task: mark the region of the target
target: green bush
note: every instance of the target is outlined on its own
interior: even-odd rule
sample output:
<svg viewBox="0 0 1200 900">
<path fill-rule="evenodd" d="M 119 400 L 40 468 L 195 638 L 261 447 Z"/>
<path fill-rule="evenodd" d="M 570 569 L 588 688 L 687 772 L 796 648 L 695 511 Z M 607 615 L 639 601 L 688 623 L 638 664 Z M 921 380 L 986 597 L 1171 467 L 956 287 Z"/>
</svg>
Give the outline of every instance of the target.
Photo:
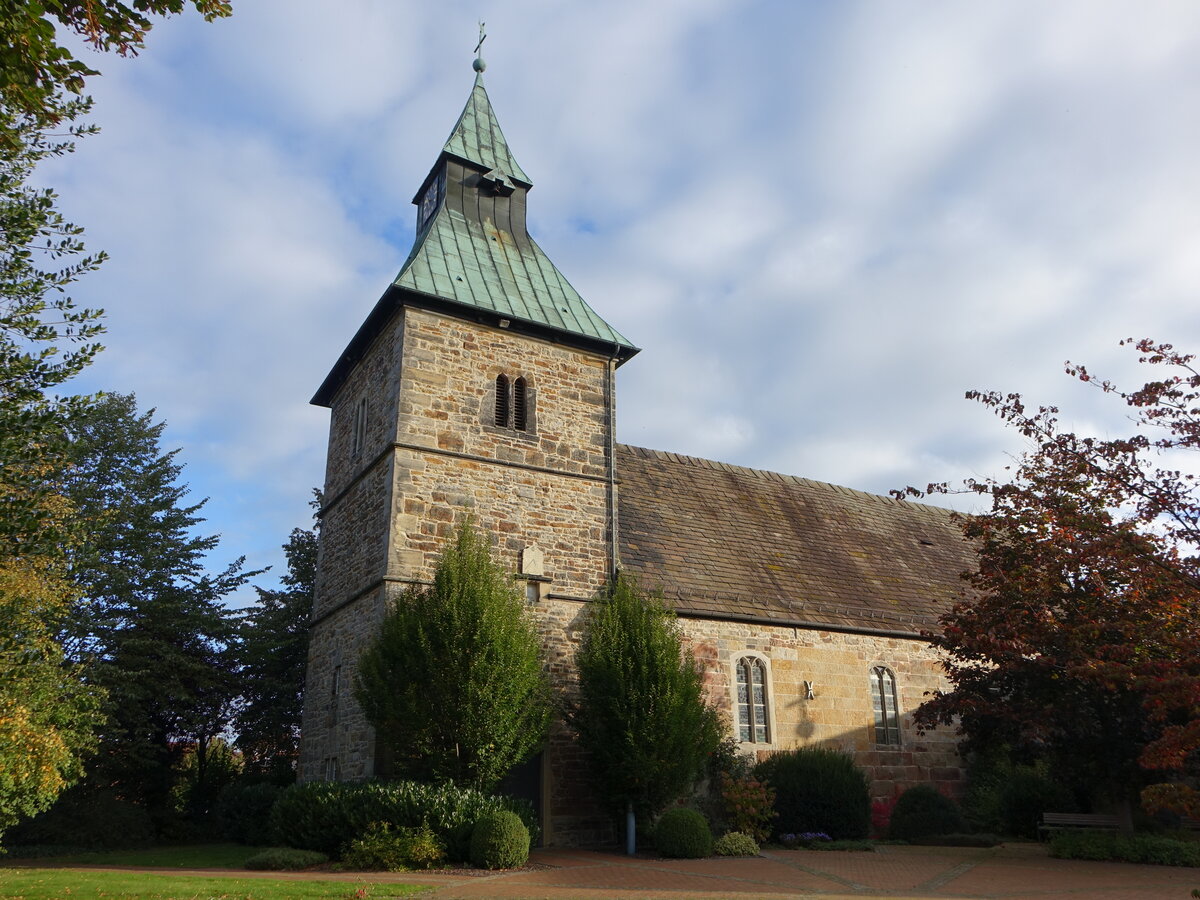
<svg viewBox="0 0 1200 900">
<path fill-rule="evenodd" d="M 328 862 L 329 858 L 326 854 L 320 852 L 290 848 L 270 848 L 248 858 L 245 863 L 245 868 L 253 870 L 284 871 L 300 870 Z"/>
<path fill-rule="evenodd" d="M 1050 842 L 1050 855 L 1056 858 L 1094 860 L 1115 860 L 1135 863 L 1174 866 L 1200 867 L 1200 844 L 1147 834 L 1126 835 L 1122 834 L 1064 830 L 1054 834 Z"/>
<path fill-rule="evenodd" d="M 155 822 L 143 807 L 118 797 L 114 792 L 80 785 L 65 792 L 49 810 L 19 824 L 4 834 L 5 844 L 15 856 L 17 845 L 67 845 L 90 849 L 109 849 L 141 847 L 154 843 L 156 836 Z"/>
<path fill-rule="evenodd" d="M 1063 779 L 1054 777 L 1045 763 L 1030 765 L 1013 763 L 1006 747 L 1001 746 L 986 753 L 973 754 L 969 759 L 967 787 L 963 799 L 962 810 L 974 831 L 1035 838 L 1041 814 L 1046 811 L 1073 812 L 1079 809 L 1075 798 Z"/>
<path fill-rule="evenodd" d="M 775 809 L 778 815 L 773 827 L 775 835 L 786 833 L 824 832 L 834 839 L 862 839 L 868 836 L 870 824 L 870 803 L 869 782 L 864 772 L 856 766 L 850 756 L 837 750 L 821 748 L 804 748 L 775 754 L 755 767 L 754 775 L 767 781 L 775 791 Z"/>
<path fill-rule="evenodd" d="M 470 846 L 475 824 L 474 822 L 463 822 L 451 828 L 445 836 L 445 840 L 448 860 L 459 862 L 470 862 Z"/>
<path fill-rule="evenodd" d="M 470 843 L 470 859 L 475 866 L 488 869 L 510 869 L 524 865 L 528 859 L 530 847 L 530 833 L 518 816 L 508 811 L 499 811 L 484 816 L 475 824 Z"/>
<path fill-rule="evenodd" d="M 429 869 L 444 862 L 446 857 L 445 847 L 441 840 L 426 826 L 411 828 L 402 827 L 394 829 L 386 823 L 372 823 L 362 836 L 349 842 L 342 852 L 342 867 L 348 869 L 367 871 L 404 871 L 410 869 Z"/>
<path fill-rule="evenodd" d="M 372 782 L 366 783 L 310 782 L 286 788 L 278 797 L 271 814 L 272 827 L 279 840 L 289 846 L 335 854 L 351 841 L 363 835 L 372 823 L 384 823 L 394 827 L 416 828 L 426 824 L 445 844 L 450 844 L 455 830 L 475 822 L 488 813 L 505 810 L 517 813 L 535 840 L 537 833 L 536 817 L 530 804 L 520 799 L 485 794 L 472 789 L 412 782 Z"/>
<path fill-rule="evenodd" d="M 997 792 L 997 803 L 999 818 L 999 826 L 1003 833 L 1030 838 L 1037 838 L 1041 814 L 1046 811 L 1065 812 L 1075 811 L 1076 805 L 1070 791 L 1060 782 L 1052 780 L 1032 768 L 1021 767 L 1014 770 L 999 786 Z"/>
<path fill-rule="evenodd" d="M 217 801 L 215 811 L 223 836 L 235 842 L 250 845 L 263 845 L 277 842 L 271 827 L 271 810 L 281 791 L 277 785 L 267 783 L 251 784 L 235 782 L 222 789 Z"/>
<path fill-rule="evenodd" d="M 713 853 L 718 856 L 736 857 L 745 856 L 758 856 L 760 848 L 754 838 L 747 834 L 740 832 L 730 832 L 717 839 L 713 844 Z"/>
<path fill-rule="evenodd" d="M 703 858 L 711 855 L 713 848 L 713 837 L 707 821 L 697 810 L 680 807 L 675 807 L 664 812 L 657 822 L 654 832 L 655 845 L 661 856 L 673 858 Z"/>
<path fill-rule="evenodd" d="M 917 785 L 905 791 L 899 798 L 892 812 L 888 833 L 889 839 L 906 841 L 933 835 L 947 835 L 965 832 L 968 826 L 965 819 L 953 801 L 929 785 Z"/>
</svg>

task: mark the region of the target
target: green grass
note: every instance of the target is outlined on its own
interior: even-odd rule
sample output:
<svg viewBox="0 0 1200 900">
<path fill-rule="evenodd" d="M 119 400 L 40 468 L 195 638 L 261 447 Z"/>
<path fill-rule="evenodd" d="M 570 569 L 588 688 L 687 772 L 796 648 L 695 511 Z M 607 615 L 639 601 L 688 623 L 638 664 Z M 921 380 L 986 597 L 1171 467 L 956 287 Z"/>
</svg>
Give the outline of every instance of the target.
<svg viewBox="0 0 1200 900">
<path fill-rule="evenodd" d="M 213 844 L 165 845 L 144 849 L 87 852 L 53 857 L 55 864 L 111 865 L 118 866 L 178 868 L 227 868 L 242 869 L 248 858 L 260 852 L 262 848 L 230 843 Z M 9 859 L 20 859 L 20 848 L 10 851 Z"/>
<path fill-rule="evenodd" d="M 380 900 L 412 894 L 427 889 L 421 886 L 393 883 L 372 885 L 367 879 L 361 882 L 342 882 L 229 877 L 225 878 L 60 869 L 10 869 L 0 869 L 0 900 L 147 900 L 362 900 Z"/>
</svg>

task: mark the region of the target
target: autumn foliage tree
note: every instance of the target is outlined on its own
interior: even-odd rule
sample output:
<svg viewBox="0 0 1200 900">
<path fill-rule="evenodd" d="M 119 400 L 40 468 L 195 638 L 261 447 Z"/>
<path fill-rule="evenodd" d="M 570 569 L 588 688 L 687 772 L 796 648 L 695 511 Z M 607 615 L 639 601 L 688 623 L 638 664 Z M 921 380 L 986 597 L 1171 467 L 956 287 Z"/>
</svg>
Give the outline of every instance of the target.
<svg viewBox="0 0 1200 900">
<path fill-rule="evenodd" d="M 1200 497 L 1193 452 L 1200 448 L 1200 375 L 1191 356 L 1150 340 L 1124 342 L 1156 376 L 1134 391 L 1094 377 L 1084 366 L 1068 364 L 1066 372 L 1126 404 L 1133 424 L 1132 435 L 1105 439 L 1065 431 L 1054 407 L 1027 408 L 1019 394 L 969 392 L 1032 443 L 1003 479 L 970 480 L 965 487 L 990 498 L 989 511 L 961 518 L 965 534 L 980 549 L 978 570 L 968 575 L 970 594 L 942 618 L 943 631 L 929 636 L 946 654 L 946 671 L 954 688 L 922 704 L 915 716 L 920 727 L 958 722 L 968 749 L 1006 743 L 1020 754 L 1052 761 L 1060 772 L 1116 802 L 1132 800 L 1140 788 L 1146 808 L 1200 814 L 1194 781 L 1200 756 Z M 929 491 L 946 492 L 946 485 L 931 485 Z"/>
</svg>

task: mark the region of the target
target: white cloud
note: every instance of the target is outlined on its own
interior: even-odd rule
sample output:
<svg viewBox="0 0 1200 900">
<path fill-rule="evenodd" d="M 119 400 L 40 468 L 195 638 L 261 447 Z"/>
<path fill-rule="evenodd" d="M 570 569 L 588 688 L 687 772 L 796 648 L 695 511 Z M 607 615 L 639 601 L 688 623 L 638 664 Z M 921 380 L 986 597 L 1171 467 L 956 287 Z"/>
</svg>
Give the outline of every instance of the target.
<svg viewBox="0 0 1200 900">
<path fill-rule="evenodd" d="M 207 25 L 189 16 L 159 26 L 139 60 L 100 59 L 96 116 L 106 131 L 46 174 L 62 188 L 64 207 L 114 259 L 79 285 L 80 300 L 109 308 L 109 351 L 81 386 L 134 391 L 171 423 L 166 443 L 182 446 L 196 495 L 211 495 L 210 526 L 226 535 L 227 556 L 248 551 L 253 565 L 276 560 L 289 528 L 306 520 L 308 489 L 322 480 L 326 414 L 306 401 L 408 253 L 413 195 L 468 96 L 476 17 L 489 19 L 487 86 L 514 152 L 535 181 L 529 215 L 540 243 L 595 308 L 645 351 L 621 370 L 620 439 L 878 490 L 997 470 L 1021 444 L 984 410 L 961 400 L 972 386 L 1025 391 L 1031 399 L 1078 404 L 1078 421 L 1120 429 L 1121 411 L 1061 375 L 1064 358 L 1129 376 L 1119 337 L 1150 335 L 1200 348 L 1200 322 L 1194 314 L 1200 243 L 1200 119 L 1200 7 L 1164 2 L 805 4 L 724 0 L 574 4 L 537 0 L 474 5 L 354 0 L 334 8 L 304 0 L 237 4 L 233 20 Z"/>
</svg>

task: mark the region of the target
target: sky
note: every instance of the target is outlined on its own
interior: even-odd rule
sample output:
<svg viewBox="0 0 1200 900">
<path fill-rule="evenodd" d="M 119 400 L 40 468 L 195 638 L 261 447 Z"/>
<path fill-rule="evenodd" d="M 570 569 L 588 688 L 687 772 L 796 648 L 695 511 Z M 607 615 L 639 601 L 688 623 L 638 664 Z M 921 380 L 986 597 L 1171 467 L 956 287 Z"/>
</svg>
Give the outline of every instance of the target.
<svg viewBox="0 0 1200 900">
<path fill-rule="evenodd" d="M 994 389 L 1061 406 L 1067 424 L 1101 436 L 1129 429 L 1120 403 L 1062 374 L 1067 359 L 1130 385 L 1140 373 L 1122 338 L 1152 337 L 1200 352 L 1200 4 L 1138 0 L 816 2 L 812 0 L 441 0 L 234 0 L 234 16 L 208 24 L 193 13 L 157 23 L 136 60 L 80 52 L 104 74 L 88 83 L 100 132 L 40 174 L 59 191 L 61 208 L 111 260 L 72 291 L 79 304 L 106 309 L 106 351 L 73 388 L 133 393 L 166 424 L 163 449 L 178 448 L 193 499 L 208 497 L 203 533 L 222 535 L 212 568 L 244 554 L 269 588 L 284 568 L 281 547 L 291 529 L 309 525 L 311 489 L 322 485 L 329 412 L 307 402 L 409 253 L 417 211 L 410 203 L 468 98 L 479 19 L 487 21 L 485 85 L 514 155 L 534 182 L 529 204 L 530 232 L 599 315 L 643 349 L 618 372 L 618 440 L 881 492 L 907 485 L 1001 474 L 1023 444 L 982 406 L 963 399 L 969 389 Z"/>
</svg>

